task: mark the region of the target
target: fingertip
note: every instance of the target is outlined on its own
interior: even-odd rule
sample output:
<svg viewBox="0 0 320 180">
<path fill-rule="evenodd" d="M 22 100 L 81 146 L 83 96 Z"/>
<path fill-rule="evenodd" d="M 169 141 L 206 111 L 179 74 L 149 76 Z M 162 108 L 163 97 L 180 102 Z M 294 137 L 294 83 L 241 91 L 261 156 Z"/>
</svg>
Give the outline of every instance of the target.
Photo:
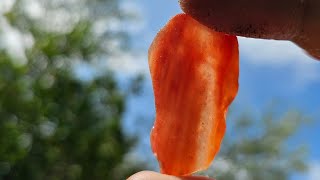
<svg viewBox="0 0 320 180">
<path fill-rule="evenodd" d="M 298 40 L 299 41 L 295 41 L 293 42 L 301 48 L 304 49 L 305 53 L 311 57 L 312 58 L 316 60 L 320 61 L 320 41 L 317 41 L 318 43 L 314 45 L 313 43 L 309 41 L 309 42 L 300 41 Z"/>
<path fill-rule="evenodd" d="M 139 172 L 129 177 L 128 180 L 180 180 L 180 179 L 170 176 L 154 172 L 150 171 L 142 171 L 140 172 Z"/>
<path fill-rule="evenodd" d="M 302 29 L 299 35 L 294 38 L 293 40 L 296 44 L 302 48 L 312 57 L 318 60 L 320 60 L 320 33 L 319 35 L 320 29 L 320 10 L 319 12 L 320 6 L 320 1 L 318 0 L 309 0 L 305 2 L 305 9 Z"/>
<path fill-rule="evenodd" d="M 248 37 L 272 39 L 280 39 L 287 40 L 291 39 L 298 34 L 301 29 L 302 17 L 304 8 L 303 5 L 303 1 L 299 0 L 281 0 L 283 1 L 275 0 L 239 0 L 235 1 L 231 0 L 180 0 L 180 5 L 183 11 L 188 14 L 201 23 L 216 30 L 230 34 Z"/>
<path fill-rule="evenodd" d="M 149 174 L 151 173 L 148 171 L 142 171 L 137 173 L 136 173 L 129 177 L 127 180 L 146 180 L 146 178 L 150 176 Z"/>
<path fill-rule="evenodd" d="M 172 176 L 155 172 L 149 171 L 141 171 L 129 177 L 127 180 L 215 180 L 206 177 L 194 176 L 188 176 L 180 177 Z"/>
</svg>

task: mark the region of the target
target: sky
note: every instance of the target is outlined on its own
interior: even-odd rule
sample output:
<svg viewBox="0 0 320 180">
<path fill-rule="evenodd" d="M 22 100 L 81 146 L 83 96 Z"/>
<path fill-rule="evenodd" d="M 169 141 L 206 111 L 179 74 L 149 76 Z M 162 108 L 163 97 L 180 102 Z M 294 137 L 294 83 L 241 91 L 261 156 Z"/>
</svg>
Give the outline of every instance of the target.
<svg viewBox="0 0 320 180">
<path fill-rule="evenodd" d="M 292 43 L 283 41 L 261 40 L 251 39 L 239 37 L 240 55 L 240 67 L 239 92 L 235 100 L 232 105 L 233 109 L 240 112 L 249 109 L 258 114 L 262 112 L 268 105 L 274 101 L 280 102 L 279 109 L 285 112 L 293 108 L 298 109 L 309 117 L 313 119 L 312 125 L 304 127 L 299 132 L 295 138 L 293 143 L 309 145 L 309 155 L 308 162 L 310 167 L 308 173 L 301 175 L 297 175 L 291 178 L 295 179 L 320 180 L 320 141 L 318 140 L 320 125 L 320 96 L 316 93 L 320 92 L 320 63 L 310 58 L 300 49 Z M 138 150 L 142 147 L 147 156 L 152 156 L 151 149 L 145 147 L 150 147 L 148 133 L 152 126 L 155 113 L 152 87 L 148 68 L 147 55 L 148 48 L 156 34 L 166 23 L 169 19 L 181 11 L 176 0 L 123 0 L 123 4 L 122 8 L 127 11 L 134 11 L 139 13 L 142 18 L 140 21 L 125 27 L 132 34 L 133 38 L 134 52 L 130 53 L 124 53 L 116 57 L 117 61 L 110 61 L 108 66 L 114 69 L 118 75 L 119 79 L 125 81 L 134 75 L 142 73 L 146 77 L 141 96 L 128 98 L 128 109 L 124 118 L 125 123 L 124 126 L 132 135 L 139 135 L 143 137 Z M 28 34 L 20 34 L 13 29 L 1 16 L 12 4 L 13 0 L 1 0 L 0 7 L 0 30 L 7 32 L 5 37 L 1 37 L 0 48 L 6 47 L 12 54 L 17 55 L 22 59 L 24 59 L 23 49 L 30 47 L 33 43 Z M 32 13 L 36 16 L 37 5 L 33 4 Z"/>
<path fill-rule="evenodd" d="M 320 63 L 307 56 L 303 51 L 291 42 L 283 41 L 261 40 L 239 37 L 240 57 L 240 67 L 239 92 L 235 100 L 232 105 L 237 111 L 244 111 L 249 108 L 258 114 L 264 111 L 268 105 L 275 101 L 280 105 L 276 106 L 283 112 L 293 109 L 297 109 L 312 119 L 313 119 L 312 125 L 307 126 L 302 128 L 294 138 L 293 143 L 304 144 L 309 145 L 309 154 L 308 161 L 310 169 L 306 174 L 292 176 L 292 179 L 299 179 L 316 180 L 320 179 L 320 141 L 318 140 L 320 125 L 320 96 L 316 93 L 320 93 Z M 140 72 L 145 73 L 147 78 L 143 90 L 143 97 L 137 97 L 129 100 L 128 107 L 129 109 L 125 117 L 126 124 L 126 128 L 135 127 L 132 131 L 133 134 L 137 134 L 142 133 L 142 136 L 146 136 L 142 143 L 142 147 L 149 146 L 149 139 L 145 134 L 146 129 L 139 128 L 133 123 L 144 123 L 147 129 L 152 127 L 152 120 L 154 116 L 154 102 L 147 61 L 147 51 L 149 46 L 156 34 L 166 23 L 173 16 L 181 12 L 177 1 L 167 0 L 134 0 L 127 4 L 135 4 L 144 18 L 141 29 L 135 36 L 135 48 L 141 52 L 133 63 L 128 56 L 117 63 L 124 67 L 122 72 L 120 69 L 120 74 L 129 76 L 135 73 Z M 131 121 L 132 117 L 143 118 L 142 120 L 135 122 Z M 146 153 L 152 153 L 148 149 Z"/>
</svg>

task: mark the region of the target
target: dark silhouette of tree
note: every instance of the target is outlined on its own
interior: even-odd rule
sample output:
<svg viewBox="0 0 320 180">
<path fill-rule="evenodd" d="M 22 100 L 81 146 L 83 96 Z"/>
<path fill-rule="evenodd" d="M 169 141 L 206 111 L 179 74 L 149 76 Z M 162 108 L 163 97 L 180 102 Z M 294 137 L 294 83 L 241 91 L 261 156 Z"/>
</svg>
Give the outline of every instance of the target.
<svg viewBox="0 0 320 180">
<path fill-rule="evenodd" d="M 128 160 L 127 155 L 135 143 L 135 139 L 125 136 L 121 124 L 122 116 L 125 110 L 125 99 L 128 94 L 120 90 L 111 71 L 106 67 L 104 72 L 92 70 L 100 60 L 112 56 L 114 52 L 128 51 L 130 46 L 128 34 L 122 29 L 108 29 L 109 23 L 127 21 L 133 17 L 120 11 L 120 1 L 114 0 L 100 0 L 86 1 L 82 0 L 70 1 L 33 1 L 39 8 L 28 9 L 28 1 L 18 0 L 5 14 L 0 20 L 8 27 L 31 45 L 24 49 L 24 54 L 10 51 L 3 47 L 0 52 L 0 179 L 28 179 L 32 180 L 81 179 L 123 179 L 144 167 L 144 164 Z M 97 34 L 96 30 L 97 23 L 103 24 L 105 29 Z M 4 30 L 5 27 L 0 27 L 2 37 L 8 36 Z"/>
<path fill-rule="evenodd" d="M 254 117 L 251 112 L 245 113 L 233 119 L 232 118 L 228 124 L 230 127 L 223 142 L 220 153 L 210 169 L 202 173 L 220 180 L 281 180 L 290 179 L 291 175 L 296 172 L 304 172 L 307 168 L 306 160 L 307 150 L 307 146 L 298 144 L 292 145 L 287 141 L 297 133 L 298 129 L 309 121 L 309 119 L 296 111 L 289 111 L 283 114 L 278 114 L 273 111 L 274 107 L 264 113 L 260 118 Z"/>
</svg>

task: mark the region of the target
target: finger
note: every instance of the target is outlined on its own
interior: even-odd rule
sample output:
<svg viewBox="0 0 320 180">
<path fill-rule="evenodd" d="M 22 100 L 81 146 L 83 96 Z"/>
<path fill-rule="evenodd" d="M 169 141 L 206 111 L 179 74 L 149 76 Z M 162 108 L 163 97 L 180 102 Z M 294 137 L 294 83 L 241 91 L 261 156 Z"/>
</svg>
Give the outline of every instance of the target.
<svg viewBox="0 0 320 180">
<path fill-rule="evenodd" d="M 150 171 L 143 171 L 135 174 L 128 178 L 128 180 L 214 180 L 209 178 L 196 176 L 190 177 L 178 177 L 162 174 Z"/>
<path fill-rule="evenodd" d="M 305 7 L 303 27 L 301 32 L 299 36 L 297 36 L 292 40 L 301 47 L 305 49 L 310 55 L 320 60 L 320 10 L 319 12 L 320 6 L 320 1 L 318 0 L 309 0 L 305 3 Z"/>
<path fill-rule="evenodd" d="M 310 55 L 320 61 L 320 1 L 318 0 L 180 0 L 180 4 L 183 11 L 191 16 L 203 24 L 218 31 L 240 36 L 269 39 L 290 40 L 294 42 L 306 51 Z"/>
<path fill-rule="evenodd" d="M 180 0 L 180 4 L 183 11 L 191 16 L 200 22 L 213 29 L 235 35 L 258 38 L 275 39 L 290 40 L 299 34 L 302 28 L 303 24 L 302 24 L 305 5 L 306 0 Z"/>
</svg>

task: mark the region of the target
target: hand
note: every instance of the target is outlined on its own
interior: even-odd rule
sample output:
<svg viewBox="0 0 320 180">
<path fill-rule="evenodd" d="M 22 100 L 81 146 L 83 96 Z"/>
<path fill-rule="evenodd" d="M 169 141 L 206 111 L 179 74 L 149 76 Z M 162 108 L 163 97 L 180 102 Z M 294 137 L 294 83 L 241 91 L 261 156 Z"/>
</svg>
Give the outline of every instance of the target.
<svg viewBox="0 0 320 180">
<path fill-rule="evenodd" d="M 203 177 L 195 177 L 197 176 L 190 177 L 192 176 L 186 177 L 178 177 L 166 175 L 154 172 L 148 171 L 143 171 L 135 174 L 128 178 L 128 180 L 214 180 L 209 178 Z"/>
<path fill-rule="evenodd" d="M 320 60 L 320 0 L 180 0 L 180 4 L 183 11 L 191 16 L 203 24 L 218 31 L 224 32 L 230 34 L 248 37 L 268 39 L 285 40 L 289 40 L 295 43 L 307 51 L 312 56 Z"/>
</svg>

